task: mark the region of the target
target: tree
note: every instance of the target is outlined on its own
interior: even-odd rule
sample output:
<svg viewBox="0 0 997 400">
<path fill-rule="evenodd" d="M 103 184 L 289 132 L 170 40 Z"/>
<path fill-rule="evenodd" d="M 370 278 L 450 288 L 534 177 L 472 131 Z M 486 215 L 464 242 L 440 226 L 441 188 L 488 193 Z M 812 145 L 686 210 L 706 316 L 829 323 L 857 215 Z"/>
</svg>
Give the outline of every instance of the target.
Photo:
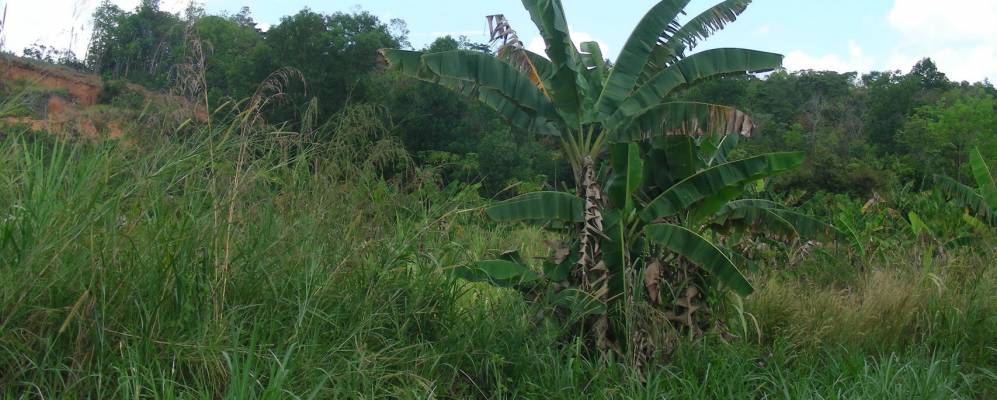
<svg viewBox="0 0 997 400">
<path fill-rule="evenodd" d="M 894 153 L 898 151 L 895 140 L 899 131 L 905 122 L 917 107 L 933 102 L 932 98 L 943 92 L 950 84 L 944 74 L 938 71 L 934 63 L 929 59 L 923 59 L 916 64 L 908 74 L 902 76 L 898 71 L 884 72 L 874 72 L 863 76 L 862 80 L 869 92 L 869 115 L 866 121 L 866 127 L 871 143 L 879 147 L 880 153 Z"/>
<path fill-rule="evenodd" d="M 397 74 L 388 73 L 380 75 L 373 83 L 383 87 L 372 91 L 383 95 L 367 101 L 378 101 L 387 105 L 398 124 L 398 131 L 407 148 L 422 164 L 432 166 L 440 174 L 444 185 L 456 179 L 466 182 L 481 182 L 480 193 L 485 196 L 507 198 L 516 194 L 519 188 L 534 186 L 557 186 L 557 180 L 571 168 L 556 162 L 550 149 L 557 146 L 547 146 L 549 140 L 542 143 L 522 130 L 506 125 L 493 110 L 482 104 L 467 98 L 456 96 L 446 89 L 431 83 L 408 79 Z M 463 50 L 492 54 L 489 45 L 469 42 L 466 37 L 443 36 L 426 46 L 422 51 L 429 53 Z M 500 155 L 498 148 L 509 150 Z M 505 190 L 514 184 L 517 190 Z"/>
<path fill-rule="evenodd" d="M 37 43 L 31 44 L 31 46 L 24 48 L 22 53 L 24 57 L 53 64 L 66 66 L 77 69 L 84 69 L 84 67 L 77 58 L 74 52 L 70 49 L 60 49 L 53 46 L 52 47 Z"/>
<path fill-rule="evenodd" d="M 717 49 L 686 55 L 698 42 L 737 18 L 750 1 L 726 0 L 680 26 L 677 20 L 688 1 L 661 1 L 651 8 L 634 30 L 612 68 L 608 67 L 597 43 L 587 42 L 576 48 L 569 36 L 563 8 L 559 0 L 523 0 L 546 45 L 546 58 L 526 50 L 501 16 L 493 17 L 493 38 L 506 43 L 497 56 L 460 50 L 437 53 L 382 49 L 390 67 L 406 75 L 437 84 L 486 104 L 517 128 L 557 138 L 574 172 L 576 192 L 536 192 L 489 207 L 489 215 L 495 220 L 553 220 L 573 227 L 573 244 L 555 250 L 554 266 L 548 271 L 560 289 L 553 296 L 587 312 L 584 326 L 591 344 L 603 352 L 629 342 L 632 354 L 642 354 L 640 341 L 619 330 L 624 302 L 630 295 L 627 280 L 641 273 L 651 275 L 656 262 L 674 260 L 670 255 L 703 267 L 712 278 L 746 296 L 752 289 L 726 252 L 695 231 L 698 223 L 720 211 L 749 182 L 792 168 L 803 160 L 797 153 L 771 154 L 732 162 L 715 161 L 700 170 L 699 154 L 717 155 L 729 136 L 750 135 L 756 126 L 742 111 L 719 105 L 677 100 L 676 91 L 714 77 L 772 70 L 781 66 L 781 55 L 745 49 Z M 465 278 L 507 285 L 533 284 L 540 280 L 517 256 L 509 255 L 500 260 L 484 261 L 463 271 Z M 646 300 L 654 307 L 660 281 L 651 277 Z M 599 174 L 600 167 L 612 172 Z"/>
<path fill-rule="evenodd" d="M 901 144 L 908 160 L 926 177 L 935 174 L 949 175 L 961 180 L 970 175 L 966 167 L 970 150 L 977 147 L 985 159 L 993 160 L 997 157 L 997 145 L 992 138 L 997 129 L 997 99 L 980 90 L 970 90 L 954 89 L 941 97 L 937 102 L 917 108 L 914 114 L 905 124 L 903 130 L 897 135 L 897 142 Z"/>
<path fill-rule="evenodd" d="M 375 70 L 378 54 L 377 50 L 384 47 L 397 47 L 403 38 L 393 36 L 389 26 L 370 13 L 362 12 L 354 14 L 338 13 L 327 15 L 317 13 L 306 8 L 295 15 L 282 18 L 281 23 L 271 28 L 266 34 L 267 49 L 260 57 L 256 64 L 267 72 L 289 67 L 300 71 L 307 81 L 307 88 L 294 88 L 290 99 L 298 105 L 306 104 L 309 98 L 317 98 L 320 102 L 320 119 L 324 120 L 342 107 L 349 99 L 366 98 L 366 75 Z M 288 109 L 280 120 L 292 120 L 297 111 Z"/>
<path fill-rule="evenodd" d="M 909 75 L 915 78 L 919 81 L 922 88 L 927 89 L 947 89 L 951 87 L 951 83 L 945 74 L 938 70 L 937 65 L 929 58 L 924 58 L 916 63 L 913 67 Z"/>
<path fill-rule="evenodd" d="M 133 12 L 125 12 L 109 1 L 105 0 L 96 10 L 94 16 L 94 30 L 86 59 L 88 67 L 95 72 L 117 79 L 126 79 L 158 89 L 167 87 L 170 83 L 170 71 L 184 56 L 183 51 L 185 43 L 185 24 L 178 16 L 160 9 L 158 0 L 143 0 Z"/>
<path fill-rule="evenodd" d="M 242 12 L 233 17 L 207 16 L 196 19 L 193 26 L 193 33 L 197 40 L 200 40 L 207 51 L 205 70 L 207 84 L 213 103 L 222 97 L 241 99 L 252 95 L 259 82 L 270 72 L 257 70 L 251 60 L 258 58 L 266 50 L 262 34 L 255 28 L 255 24 L 249 15 L 248 10 L 244 8 Z"/>
</svg>

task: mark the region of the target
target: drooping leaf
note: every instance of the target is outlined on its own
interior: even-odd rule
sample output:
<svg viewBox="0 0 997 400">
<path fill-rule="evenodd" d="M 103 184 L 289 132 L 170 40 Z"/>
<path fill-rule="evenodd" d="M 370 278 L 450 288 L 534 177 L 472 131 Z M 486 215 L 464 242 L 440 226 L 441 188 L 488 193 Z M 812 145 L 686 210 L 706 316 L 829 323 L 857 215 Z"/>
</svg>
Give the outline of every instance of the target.
<svg viewBox="0 0 997 400">
<path fill-rule="evenodd" d="M 482 103 L 489 106 L 513 126 L 541 135 L 556 136 L 561 136 L 561 128 L 554 122 L 545 118 L 539 117 L 532 115 L 517 104 L 515 101 L 508 98 L 498 92 L 488 88 L 479 88 L 476 95 L 477 99 Z M 457 86 L 452 87 L 444 84 L 440 80 L 439 84 L 446 87 L 451 87 L 455 92 L 462 93 Z"/>
<path fill-rule="evenodd" d="M 610 159 L 612 167 L 612 173 L 609 178 L 606 187 L 611 203 L 627 212 L 634 209 L 633 195 L 642 183 L 643 167 L 643 161 L 640 156 L 640 151 L 637 143 L 621 144 L 610 145 Z"/>
<path fill-rule="evenodd" d="M 528 267 L 519 263 L 507 260 L 489 260 L 479 261 L 471 265 L 458 267 L 453 270 L 456 276 L 462 279 L 473 282 L 483 282 L 502 287 L 510 287 L 527 283 L 535 282 L 541 279 L 539 275 L 534 272 Z"/>
<path fill-rule="evenodd" d="M 781 67 L 783 57 L 778 54 L 745 49 L 723 48 L 704 51 L 685 58 L 652 76 L 649 80 L 638 87 L 623 101 L 618 109 L 608 118 L 606 123 L 609 128 L 615 128 L 628 118 L 638 117 L 650 110 L 662 104 L 675 89 L 707 78 L 734 73 L 753 73 L 769 71 Z"/>
<path fill-rule="evenodd" d="M 702 223 L 708 217 L 715 214 L 731 201 L 743 195 L 744 191 L 744 185 L 731 185 L 723 188 L 714 194 L 707 196 L 690 207 L 687 219 L 690 223 Z"/>
<path fill-rule="evenodd" d="M 770 209 L 769 211 L 789 222 L 795 229 L 800 236 L 805 239 L 814 239 L 847 240 L 846 234 L 830 224 L 824 222 L 812 216 L 786 209 Z"/>
<path fill-rule="evenodd" d="M 529 78 L 511 65 L 487 54 L 473 51 L 458 50 L 437 53 L 425 54 L 422 58 L 427 68 L 437 76 L 472 82 L 478 86 L 491 89 L 514 101 L 519 105 L 532 111 L 537 115 L 550 120 L 557 120 L 558 116 L 553 106 L 547 98 Z"/>
<path fill-rule="evenodd" d="M 486 208 L 486 212 L 494 221 L 552 220 L 568 222 L 583 222 L 584 200 L 572 194 L 564 192 L 552 192 L 546 191 L 529 193 L 497 203 Z"/>
<path fill-rule="evenodd" d="M 748 227 L 759 228 L 771 232 L 808 239 L 818 239 L 822 238 L 837 239 L 845 238 L 844 233 L 833 226 L 815 218 L 786 208 L 772 201 L 760 199 L 743 199 L 729 202 L 714 217 L 715 221 L 721 225 L 738 224 Z"/>
<path fill-rule="evenodd" d="M 908 218 L 911 226 L 912 231 L 916 237 L 920 237 L 926 234 L 930 237 L 934 236 L 931 231 L 931 230 L 924 222 L 917 213 L 911 210 L 908 214 Z"/>
<path fill-rule="evenodd" d="M 939 190 L 955 204 L 960 207 L 972 209 L 975 213 L 986 213 L 988 208 L 979 190 L 963 184 L 947 176 L 939 175 L 934 175 L 936 186 Z"/>
<path fill-rule="evenodd" d="M 378 54 L 383 58 L 382 62 L 389 68 L 400 72 L 406 76 L 420 78 L 420 70 L 424 68 L 421 58 L 424 52 L 393 49 L 381 49 Z M 429 74 L 426 78 L 433 78 Z"/>
<path fill-rule="evenodd" d="M 653 224 L 645 227 L 644 232 L 646 237 L 653 241 L 662 245 L 692 262 L 706 269 L 720 281 L 742 296 L 749 295 L 753 290 L 751 285 L 726 254 L 716 246 L 703 237 L 681 226 L 670 224 Z"/>
<path fill-rule="evenodd" d="M 463 96 L 474 98 L 491 107 L 512 125 L 538 134 L 559 136 L 563 122 L 544 95 L 533 84 L 531 80 L 507 64 L 489 56 L 471 52 L 448 52 L 426 55 L 420 52 L 389 49 L 385 49 L 380 52 L 388 62 L 389 67 L 411 77 L 443 86 Z M 459 66 L 450 71 L 443 71 L 444 59 L 453 59 Z M 472 66 L 488 65 L 472 70 Z M 508 82 L 500 82 L 504 78 L 509 78 Z M 427 64 L 427 59 L 432 61 Z"/>
<path fill-rule="evenodd" d="M 798 152 L 789 152 L 785 153 L 771 153 L 718 165 L 699 172 L 675 184 L 649 203 L 641 213 L 641 218 L 648 222 L 658 218 L 672 216 L 694 204 L 714 196 L 729 196 L 732 188 L 739 188 L 752 181 L 770 176 L 796 167 L 802 163 L 804 158 L 803 154 Z"/>
<path fill-rule="evenodd" d="M 848 219 L 845 214 L 839 214 L 836 219 L 835 222 L 842 227 L 838 229 L 846 233 L 853 246 L 859 251 L 859 255 L 864 259 L 867 255 L 866 248 L 855 229 L 848 221 Z"/>
<path fill-rule="evenodd" d="M 642 71 L 641 76 L 645 80 L 661 69 L 674 63 L 686 52 L 692 50 L 700 40 L 707 38 L 715 32 L 723 29 L 725 25 L 736 20 L 737 16 L 743 12 L 751 2 L 751 0 L 726 0 L 710 8 L 683 24 L 681 28 L 665 43 L 654 48 L 652 53 Z"/>
<path fill-rule="evenodd" d="M 970 154 L 970 166 L 974 177 L 978 186 L 980 194 L 987 205 L 991 214 L 997 213 L 997 184 L 995 182 L 990 170 L 978 148 L 974 148 Z"/>
<path fill-rule="evenodd" d="M 980 237 L 978 234 L 969 234 L 967 235 L 962 235 L 947 241 L 942 244 L 942 247 L 949 251 L 953 251 L 961 247 L 971 246 L 975 244 L 979 241 Z M 972 216 L 968 216 L 964 214 L 965 217 L 973 218 Z M 922 260 L 928 261 L 925 256 Z"/>
<path fill-rule="evenodd" d="M 529 109 L 522 106 L 513 99 L 508 98 L 498 91 L 490 88 L 477 86 L 474 82 L 442 77 L 437 77 L 427 81 L 449 89 L 459 95 L 476 99 L 494 110 L 508 123 L 523 130 L 541 135 L 560 136 L 562 129 L 559 121 L 554 121 L 538 116 Z"/>
<path fill-rule="evenodd" d="M 733 250 L 729 248 L 721 246 L 716 246 L 733 261 L 735 265 L 740 266 L 745 270 L 752 272 L 756 272 L 760 269 L 758 264 L 754 260 L 749 259 L 739 252 Z M 730 241 L 733 243 L 737 243 L 736 239 L 735 241 Z"/>
<path fill-rule="evenodd" d="M 606 304 L 585 291 L 572 288 L 568 288 L 552 295 L 550 298 L 551 303 L 557 306 L 568 310 L 574 318 L 582 318 L 591 315 L 601 315 L 606 313 Z"/>
<path fill-rule="evenodd" d="M 659 2 L 649 10 L 635 27 L 617 58 L 616 63 L 607 80 L 602 92 L 598 97 L 596 109 L 599 114 L 605 116 L 611 115 L 624 100 L 635 88 L 639 74 L 646 63 L 654 48 L 660 43 L 666 42 L 678 29 L 677 17 L 682 13 L 689 0 L 680 0 L 676 1 L 666 0 Z"/>
<path fill-rule="evenodd" d="M 745 113 L 732 107 L 718 105 L 706 103 L 686 102 L 668 102 L 648 110 L 636 118 L 630 118 L 627 123 L 623 124 L 624 128 L 614 130 L 612 136 L 610 142 L 631 141 L 662 136 L 719 136 L 738 135 L 749 137 L 755 133 L 756 125 L 752 119 Z"/>
</svg>

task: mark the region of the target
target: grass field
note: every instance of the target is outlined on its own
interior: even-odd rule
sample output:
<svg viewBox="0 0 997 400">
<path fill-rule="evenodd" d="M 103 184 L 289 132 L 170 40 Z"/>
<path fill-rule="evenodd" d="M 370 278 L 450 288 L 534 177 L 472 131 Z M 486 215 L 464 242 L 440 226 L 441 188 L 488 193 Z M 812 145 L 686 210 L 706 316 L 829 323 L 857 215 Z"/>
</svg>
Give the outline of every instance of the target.
<svg viewBox="0 0 997 400">
<path fill-rule="evenodd" d="M 725 314 L 736 339 L 728 343 L 717 336 L 680 344 L 669 361 L 651 368 L 644 380 L 627 367 L 587 360 L 578 343 L 560 342 L 555 327 L 535 321 L 536 309 L 514 293 L 454 280 L 447 269 L 501 250 L 520 249 L 531 256 L 543 254 L 539 229 L 487 222 L 479 208 L 486 203 L 471 186 L 439 188 L 427 174 L 416 172 L 406 179 L 384 180 L 350 147 L 306 144 L 292 136 L 264 132 L 236 135 L 218 126 L 191 136 L 151 140 L 139 147 L 56 139 L 36 134 L 6 132 L 0 142 L 0 391 L 7 398 L 783 398 L 983 399 L 997 397 L 997 276 L 993 232 L 980 232 L 977 242 L 939 255 L 924 252 L 929 245 L 892 226 L 870 227 L 855 234 L 859 241 L 879 243 L 859 253 L 841 248 L 815 251 L 801 261 L 767 263 L 750 276 L 758 291 Z"/>
</svg>

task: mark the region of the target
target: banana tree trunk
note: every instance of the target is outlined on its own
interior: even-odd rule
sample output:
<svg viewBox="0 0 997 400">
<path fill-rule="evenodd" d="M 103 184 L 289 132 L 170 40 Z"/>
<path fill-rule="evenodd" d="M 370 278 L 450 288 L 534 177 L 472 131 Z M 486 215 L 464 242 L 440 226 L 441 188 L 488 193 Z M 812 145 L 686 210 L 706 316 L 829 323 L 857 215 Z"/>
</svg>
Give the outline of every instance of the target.
<svg viewBox="0 0 997 400">
<path fill-rule="evenodd" d="M 604 306 L 608 302 L 609 288 L 609 271 L 602 258 L 600 243 L 601 237 L 605 236 L 603 232 L 603 218 L 602 211 L 605 205 L 602 190 L 597 178 L 595 164 L 591 157 L 585 157 L 582 162 L 578 179 L 580 195 L 585 199 L 584 222 L 579 225 L 580 257 L 573 271 L 573 277 L 578 287 Z M 605 313 L 592 317 L 588 323 L 592 337 L 597 347 L 601 352 L 605 352 L 612 344 L 608 338 L 609 324 L 607 314 Z"/>
</svg>

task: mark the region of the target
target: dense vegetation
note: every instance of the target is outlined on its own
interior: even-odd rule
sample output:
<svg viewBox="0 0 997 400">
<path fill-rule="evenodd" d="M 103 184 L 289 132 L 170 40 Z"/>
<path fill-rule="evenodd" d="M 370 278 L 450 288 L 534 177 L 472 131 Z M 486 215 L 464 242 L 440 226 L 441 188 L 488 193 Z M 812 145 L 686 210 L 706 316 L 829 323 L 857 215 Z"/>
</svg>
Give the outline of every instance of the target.
<svg viewBox="0 0 997 400">
<path fill-rule="evenodd" d="M 993 336 L 997 308 L 993 229 L 973 233 L 972 244 L 931 250 L 972 230 L 961 222 L 962 210 L 931 193 L 899 193 L 870 205 L 845 197 L 819 196 L 809 207 L 836 216 L 851 229 L 859 248 L 793 246 L 788 252 L 760 243 L 755 250 L 768 259 L 749 275 L 757 291 L 727 313 L 734 340 L 711 335 L 695 342 L 678 341 L 670 362 L 649 370 L 645 385 L 622 365 L 592 362 L 579 347 L 559 342 L 559 332 L 532 319 L 537 310 L 511 293 L 463 283 L 447 273 L 454 266 L 516 248 L 526 257 L 542 254 L 542 230 L 489 223 L 476 210 L 487 204 L 470 185 L 439 188 L 435 180 L 385 181 L 372 161 L 354 154 L 372 148 L 368 110 L 353 110 L 357 118 L 340 120 L 328 134 L 357 139 L 318 145 L 269 129 L 238 136 L 234 124 L 199 129 L 189 140 L 161 136 L 139 152 L 113 143 L 66 142 L 30 134 L 6 134 L 0 147 L 2 223 L 0 250 L 4 265 L 0 293 L 0 387 L 7 396 L 165 398 L 424 397 L 633 398 L 684 397 L 985 398 L 995 393 Z M 935 235 L 917 237 L 901 214 L 916 210 Z"/>
<path fill-rule="evenodd" d="M 997 90 L 989 83 L 951 82 L 926 58 L 907 73 L 772 72 L 764 76 L 727 74 L 669 94 L 672 100 L 727 104 L 753 116 L 758 135 L 728 144 L 703 139 L 678 142 L 695 149 L 692 168 L 682 176 L 669 163 L 667 182 L 679 181 L 720 164 L 783 154 L 789 167 L 804 155 L 802 166 L 722 195 L 755 197 L 723 204 L 723 218 L 702 226 L 744 253 L 745 276 L 755 292 L 747 297 L 719 294 L 708 305 L 718 329 L 675 330 L 685 336 L 640 365 L 596 358 L 585 337 L 567 335 L 543 299 L 477 283 L 466 267 L 481 259 L 530 260 L 547 256 L 546 242 L 567 237 L 544 226 L 495 223 L 497 198 L 576 187 L 578 160 L 559 148 L 563 142 L 506 124 L 498 112 L 382 65 L 377 49 L 408 47 L 404 22 L 384 22 L 368 13 L 322 15 L 306 9 L 262 33 L 246 9 L 235 15 L 208 15 L 193 7 L 180 16 L 160 11 L 156 1 L 144 1 L 132 12 L 105 2 L 94 17 L 97 30 L 84 59 L 36 46 L 24 55 L 103 76 L 100 111 L 125 117 L 130 142 L 74 139 L 72 132 L 30 133 L 19 124 L 0 124 L 0 372 L 0 390 L 6 397 L 241 398 L 662 398 L 988 398 L 997 395 L 997 270 L 994 266 L 997 193 L 989 167 L 997 164 Z M 26 82 L 1 82 L 0 119 L 34 114 L 50 92 Z M 795 209 L 759 208 L 778 217 L 804 216 L 827 235 L 806 235 L 804 227 L 788 222 L 755 236 L 727 236 L 733 220 L 773 228 L 743 205 L 778 203 Z M 203 119 L 151 102 L 125 83 L 176 93 L 209 110 Z M 498 55 L 495 47 L 445 36 L 422 50 L 426 54 Z M 606 157 L 614 171 L 629 171 L 633 159 L 654 163 L 657 148 L 632 145 Z M 641 199 L 632 194 L 618 206 L 635 213 Z M 610 182 L 606 195 L 618 197 Z"/>
<path fill-rule="evenodd" d="M 145 1 L 134 11 L 125 11 L 106 1 L 94 16 L 95 33 L 87 55 L 81 60 L 48 49 L 28 48 L 24 54 L 78 67 L 104 76 L 107 81 L 127 80 L 165 91 L 184 79 L 179 66 L 203 63 L 208 97 L 215 107 L 225 99 L 242 99 L 254 94 L 258 83 L 285 66 L 300 72 L 299 79 L 288 80 L 286 102 L 267 111 L 271 121 L 297 122 L 310 107 L 318 110 L 315 120 L 325 122 L 350 102 L 385 106 L 393 131 L 420 165 L 440 168 L 446 180 L 482 181 L 485 195 L 492 195 L 514 183 L 525 184 L 524 191 L 569 180 L 570 170 L 547 140 L 533 138 L 520 130 L 507 128 L 492 111 L 432 85 L 377 72 L 377 49 L 409 45 L 403 20 L 383 21 L 366 12 L 325 15 L 306 9 L 261 32 L 246 7 L 235 15 L 208 15 L 193 7 L 180 16 L 160 10 L 156 1 Z M 749 113 L 760 125 L 760 137 L 749 145 L 756 151 L 805 150 L 809 163 L 796 175 L 780 182 L 781 188 L 869 196 L 910 182 L 920 189 L 930 187 L 932 174 L 940 172 L 964 180 L 970 178 L 965 163 L 967 151 L 977 145 L 992 166 L 997 160 L 997 143 L 986 138 L 997 128 L 997 91 L 990 82 L 952 82 L 927 58 L 907 72 L 891 71 L 862 74 L 822 71 L 776 72 L 763 79 L 752 75 L 724 77 L 676 94 L 681 99 L 727 104 Z M 491 52 L 495 48 L 458 38 L 442 37 L 423 49 L 429 53 L 458 49 Z"/>
</svg>

